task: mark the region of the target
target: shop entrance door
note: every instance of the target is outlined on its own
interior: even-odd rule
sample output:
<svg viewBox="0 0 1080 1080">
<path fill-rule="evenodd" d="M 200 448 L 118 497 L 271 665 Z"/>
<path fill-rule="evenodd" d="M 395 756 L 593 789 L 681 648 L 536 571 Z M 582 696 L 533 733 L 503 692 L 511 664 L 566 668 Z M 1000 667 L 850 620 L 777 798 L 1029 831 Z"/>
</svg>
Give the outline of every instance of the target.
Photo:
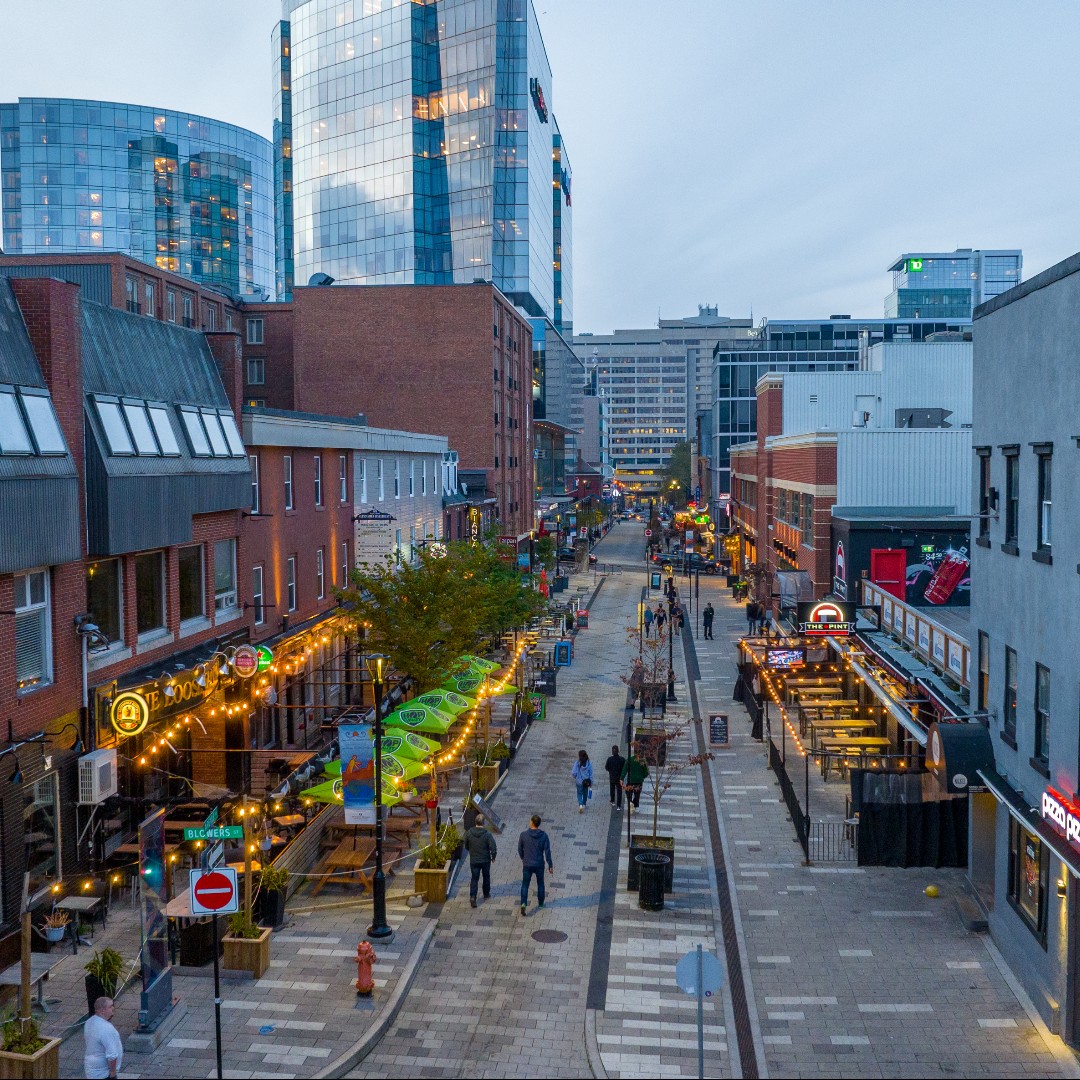
<svg viewBox="0 0 1080 1080">
<path fill-rule="evenodd" d="M 907 556 L 905 549 L 871 549 L 870 578 L 872 582 L 902 601 L 906 600 L 906 578 Z"/>
</svg>

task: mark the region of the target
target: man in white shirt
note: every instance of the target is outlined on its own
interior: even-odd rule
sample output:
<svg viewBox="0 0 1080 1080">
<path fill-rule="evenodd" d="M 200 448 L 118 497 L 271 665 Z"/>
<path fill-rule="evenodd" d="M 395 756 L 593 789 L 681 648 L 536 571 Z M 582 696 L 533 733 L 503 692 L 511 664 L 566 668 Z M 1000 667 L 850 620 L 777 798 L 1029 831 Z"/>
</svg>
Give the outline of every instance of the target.
<svg viewBox="0 0 1080 1080">
<path fill-rule="evenodd" d="M 114 1004 L 111 998 L 103 996 L 98 998 L 95 1003 L 94 1015 L 87 1020 L 84 1026 L 85 1049 L 84 1054 L 84 1071 L 88 1080 L 103 1080 L 117 1077 L 122 1062 L 123 1050 L 121 1038 L 117 1030 L 110 1021 L 114 1013 Z"/>
</svg>

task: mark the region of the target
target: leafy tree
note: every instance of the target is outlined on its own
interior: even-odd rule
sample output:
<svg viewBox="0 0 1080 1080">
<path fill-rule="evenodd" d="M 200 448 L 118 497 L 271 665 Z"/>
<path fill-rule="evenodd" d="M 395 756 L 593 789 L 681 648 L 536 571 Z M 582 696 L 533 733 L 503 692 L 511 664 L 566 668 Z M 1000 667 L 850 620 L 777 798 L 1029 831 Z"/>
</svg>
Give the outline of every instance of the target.
<svg viewBox="0 0 1080 1080">
<path fill-rule="evenodd" d="M 691 478 L 692 474 L 691 445 L 687 440 L 676 444 L 672 449 L 663 479 L 665 496 L 677 507 L 683 507 L 687 503 L 692 486 Z"/>
<path fill-rule="evenodd" d="M 556 555 L 555 542 L 551 536 L 545 534 L 534 541 L 534 552 L 537 563 L 542 567 L 550 570 L 554 568 Z"/>
</svg>

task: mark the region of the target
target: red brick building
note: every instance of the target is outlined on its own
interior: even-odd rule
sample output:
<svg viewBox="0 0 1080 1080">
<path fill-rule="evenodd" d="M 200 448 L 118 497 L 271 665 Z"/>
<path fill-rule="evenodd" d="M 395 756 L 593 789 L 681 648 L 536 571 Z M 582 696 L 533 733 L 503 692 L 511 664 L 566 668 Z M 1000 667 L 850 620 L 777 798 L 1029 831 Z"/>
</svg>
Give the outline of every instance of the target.
<svg viewBox="0 0 1080 1080">
<path fill-rule="evenodd" d="M 364 415 L 374 427 L 442 434 L 459 453 L 461 471 L 482 470 L 504 529 L 527 534 L 533 523 L 531 408 L 531 327 L 505 296 L 489 283 L 445 286 L 320 286 L 295 289 L 290 304 L 245 305 L 246 400 L 273 408 L 293 408 L 312 413 L 342 416 Z"/>
<path fill-rule="evenodd" d="M 731 447 L 731 527 L 740 537 L 742 566 L 762 564 L 767 572 L 758 599 L 767 602 L 778 594 L 777 572 L 805 572 L 817 599 L 829 591 L 831 582 L 830 555 L 831 510 L 836 498 L 836 434 L 828 432 L 783 436 L 783 378 L 767 374 L 757 385 L 757 440 Z"/>
</svg>

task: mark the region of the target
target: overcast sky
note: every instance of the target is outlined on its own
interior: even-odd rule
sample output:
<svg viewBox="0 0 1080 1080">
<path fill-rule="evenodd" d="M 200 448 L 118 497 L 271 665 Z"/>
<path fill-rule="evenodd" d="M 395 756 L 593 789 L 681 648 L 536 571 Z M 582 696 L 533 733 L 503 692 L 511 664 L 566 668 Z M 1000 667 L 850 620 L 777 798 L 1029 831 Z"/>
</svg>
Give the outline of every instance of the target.
<svg viewBox="0 0 1080 1080">
<path fill-rule="evenodd" d="M 1070 0 L 815 0 L 535 0 L 553 71 L 553 102 L 574 172 L 574 328 L 602 333 L 696 313 L 698 303 L 717 303 L 721 314 L 756 317 L 880 316 L 890 284 L 886 267 L 903 251 L 1021 247 L 1026 279 L 1080 249 L 1078 233 L 1080 4 Z M 35 95 L 98 98 L 192 111 L 270 134 L 270 30 L 282 7 L 272 0 L 0 0 L 0 101 Z"/>
</svg>

